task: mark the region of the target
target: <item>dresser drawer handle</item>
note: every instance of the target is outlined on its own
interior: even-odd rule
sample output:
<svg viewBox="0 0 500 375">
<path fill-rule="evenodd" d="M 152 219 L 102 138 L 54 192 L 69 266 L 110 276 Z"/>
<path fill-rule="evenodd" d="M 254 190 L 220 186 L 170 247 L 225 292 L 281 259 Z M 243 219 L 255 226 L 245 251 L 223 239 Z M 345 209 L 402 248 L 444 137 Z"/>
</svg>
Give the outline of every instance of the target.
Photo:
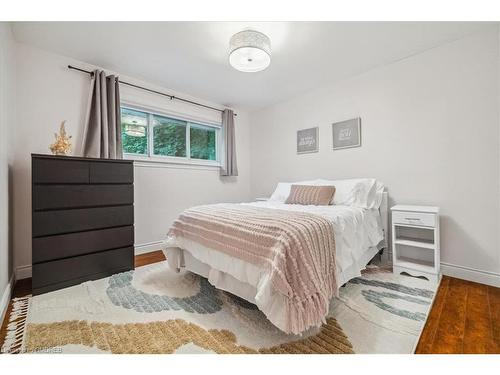
<svg viewBox="0 0 500 375">
<path fill-rule="evenodd" d="M 420 218 L 405 218 L 405 220 L 414 221 L 420 221 Z"/>
</svg>

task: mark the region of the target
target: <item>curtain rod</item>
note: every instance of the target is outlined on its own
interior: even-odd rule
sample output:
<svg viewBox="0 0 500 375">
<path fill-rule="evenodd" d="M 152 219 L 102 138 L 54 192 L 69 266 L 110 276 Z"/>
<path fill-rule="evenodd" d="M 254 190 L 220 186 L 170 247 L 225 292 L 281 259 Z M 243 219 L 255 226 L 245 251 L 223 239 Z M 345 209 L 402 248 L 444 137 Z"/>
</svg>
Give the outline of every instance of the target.
<svg viewBox="0 0 500 375">
<path fill-rule="evenodd" d="M 119 80 L 119 83 L 149 92 L 157 94 L 163 96 L 167 97 L 171 100 L 176 100 L 198 106 L 217 111 L 222 113 L 224 110 L 193 101 L 168 94 L 141 86 L 130 83 L 125 81 Z M 83 69 L 70 65 L 66 66 L 70 69 L 78 71 L 89 74 L 89 75 L 93 76 L 94 72 Z M 238 116 L 235 112 L 233 116 Z"/>
</svg>

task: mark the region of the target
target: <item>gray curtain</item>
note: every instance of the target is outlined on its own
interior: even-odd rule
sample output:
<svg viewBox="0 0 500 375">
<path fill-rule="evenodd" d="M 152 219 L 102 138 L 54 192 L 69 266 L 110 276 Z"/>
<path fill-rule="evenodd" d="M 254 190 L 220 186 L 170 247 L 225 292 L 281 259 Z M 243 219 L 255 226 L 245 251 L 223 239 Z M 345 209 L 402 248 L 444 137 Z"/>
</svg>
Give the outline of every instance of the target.
<svg viewBox="0 0 500 375">
<path fill-rule="evenodd" d="M 91 85 L 82 146 L 83 156 L 99 158 L 122 159 L 121 122 L 119 86 L 118 77 L 113 75 L 107 76 L 104 71 L 94 70 L 91 81 Z"/>
<path fill-rule="evenodd" d="M 222 124 L 223 132 L 225 143 L 224 157 L 222 161 L 223 163 L 221 170 L 221 176 L 238 176 L 237 161 L 236 154 L 235 137 L 234 118 L 234 114 L 232 110 L 226 109 L 222 112 Z"/>
</svg>

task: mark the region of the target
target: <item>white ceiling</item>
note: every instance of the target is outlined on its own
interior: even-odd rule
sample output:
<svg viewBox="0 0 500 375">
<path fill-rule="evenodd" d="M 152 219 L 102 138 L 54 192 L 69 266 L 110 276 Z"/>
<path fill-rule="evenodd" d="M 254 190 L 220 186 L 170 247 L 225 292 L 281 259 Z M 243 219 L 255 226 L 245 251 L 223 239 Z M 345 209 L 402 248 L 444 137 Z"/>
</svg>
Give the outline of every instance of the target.
<svg viewBox="0 0 500 375">
<path fill-rule="evenodd" d="M 492 23 L 461 22 L 230 22 L 16 22 L 13 26 L 14 35 L 18 41 L 29 44 L 181 92 L 218 103 L 253 110 L 287 99 L 304 92 L 406 57 L 488 27 Z M 228 45 L 231 35 L 246 28 L 252 28 L 265 33 L 270 37 L 272 45 L 272 60 L 269 69 L 258 73 L 244 73 L 236 71 L 228 65 Z"/>
</svg>

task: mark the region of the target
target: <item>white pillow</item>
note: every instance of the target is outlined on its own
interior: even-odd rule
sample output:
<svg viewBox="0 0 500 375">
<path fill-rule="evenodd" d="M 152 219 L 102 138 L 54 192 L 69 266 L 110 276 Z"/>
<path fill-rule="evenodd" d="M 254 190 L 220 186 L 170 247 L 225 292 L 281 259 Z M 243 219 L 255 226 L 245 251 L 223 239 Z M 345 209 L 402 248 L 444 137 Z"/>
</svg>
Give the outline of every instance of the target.
<svg viewBox="0 0 500 375">
<path fill-rule="evenodd" d="M 360 179 L 331 180 L 319 179 L 289 183 L 283 182 L 279 182 L 275 190 L 269 200 L 279 202 L 285 202 L 290 194 L 291 184 L 321 186 L 335 186 L 336 190 L 332 200 L 331 204 L 336 205 L 345 205 L 371 209 L 380 207 L 382 200 L 384 188 L 384 184 L 373 178 L 364 178 Z"/>
<path fill-rule="evenodd" d="M 319 179 L 315 181 L 319 185 L 332 185 L 336 187 L 336 191 L 332 200 L 332 204 L 337 205 L 355 205 L 356 201 L 356 197 L 360 195 L 359 190 L 363 187 L 355 180 L 329 180 Z"/>
<path fill-rule="evenodd" d="M 301 185 L 315 185 L 316 180 L 311 180 L 313 181 L 304 181 L 291 183 L 283 182 L 279 182 L 275 190 L 271 196 L 269 200 L 271 201 L 282 202 L 284 203 L 290 194 L 292 184 Z"/>
<path fill-rule="evenodd" d="M 316 185 L 332 185 L 336 187 L 336 191 L 331 204 L 340 205 L 346 205 L 364 208 L 379 208 L 382 200 L 382 195 L 384 188 L 383 184 L 372 178 L 365 178 L 363 179 L 329 180 L 320 179 L 316 180 Z"/>
<path fill-rule="evenodd" d="M 377 181 L 374 189 L 373 190 L 373 200 L 370 200 L 371 204 L 368 208 L 380 208 L 382 201 L 383 197 L 383 193 L 385 189 L 385 185 L 381 182 Z"/>
</svg>

